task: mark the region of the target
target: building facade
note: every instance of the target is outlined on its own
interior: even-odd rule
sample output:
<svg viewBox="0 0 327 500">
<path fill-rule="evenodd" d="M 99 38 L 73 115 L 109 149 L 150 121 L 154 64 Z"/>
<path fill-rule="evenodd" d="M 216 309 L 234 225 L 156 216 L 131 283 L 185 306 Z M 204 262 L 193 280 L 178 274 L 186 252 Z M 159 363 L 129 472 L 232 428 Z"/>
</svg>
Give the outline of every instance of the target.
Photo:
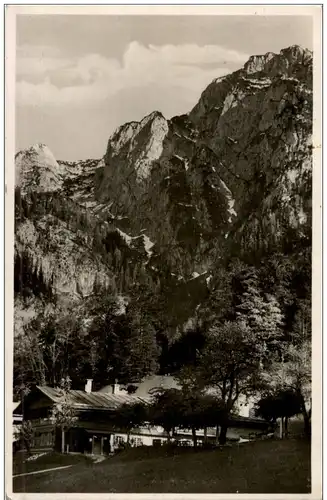
<svg viewBox="0 0 327 500">
<path fill-rule="evenodd" d="M 158 379 L 153 378 L 145 383 L 146 391 L 140 384 L 134 394 L 130 394 L 123 388 L 117 384 L 108 386 L 97 392 L 92 392 L 92 381 L 88 380 L 84 390 L 69 390 L 69 402 L 76 415 L 76 420 L 72 426 L 64 432 L 64 442 L 62 442 L 62 431 L 54 426 L 51 416 L 53 407 L 61 401 L 61 395 L 60 390 L 46 386 L 38 386 L 29 393 L 15 411 L 21 413 L 24 419 L 32 422 L 34 433 L 31 449 L 34 453 L 55 450 L 60 451 L 64 445 L 65 452 L 98 455 L 109 455 L 129 440 L 130 446 L 159 446 L 167 442 L 167 436 L 163 428 L 154 426 L 143 426 L 128 433 L 125 429 L 114 427 L 111 418 L 114 412 L 124 403 L 137 403 L 148 404 L 151 398 L 151 394 L 158 386 Z M 227 438 L 231 440 L 248 439 L 262 433 L 267 432 L 268 424 L 262 420 L 240 415 L 238 418 L 234 418 L 228 432 Z M 177 429 L 172 438 L 183 444 L 193 444 L 191 431 L 181 429 Z M 199 429 L 197 433 L 199 445 L 204 441 L 215 441 L 217 429 Z M 169 388 L 169 379 L 162 379 L 159 387 Z"/>
</svg>

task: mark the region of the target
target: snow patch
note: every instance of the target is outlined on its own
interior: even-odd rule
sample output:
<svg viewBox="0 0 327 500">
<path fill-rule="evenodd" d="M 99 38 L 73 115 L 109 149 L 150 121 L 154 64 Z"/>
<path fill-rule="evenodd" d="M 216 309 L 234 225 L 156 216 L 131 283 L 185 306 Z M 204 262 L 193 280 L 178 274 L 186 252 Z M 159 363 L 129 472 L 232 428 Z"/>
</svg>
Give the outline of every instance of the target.
<svg viewBox="0 0 327 500">
<path fill-rule="evenodd" d="M 131 243 L 131 242 L 133 238 L 133 237 L 130 236 L 122 231 L 118 228 L 116 228 L 116 230 L 124 240 L 129 247 Z"/>
<path fill-rule="evenodd" d="M 235 201 L 232 196 L 232 194 L 230 190 L 222 180 L 220 179 L 221 186 L 225 192 L 225 195 L 227 199 L 228 205 L 228 212 L 230 216 L 228 220 L 229 223 L 233 222 L 232 221 L 232 217 L 236 217 L 238 215 L 237 214 L 234 208 Z"/>
<path fill-rule="evenodd" d="M 183 203 L 179 202 L 176 204 L 184 207 L 193 207 L 193 205 L 191 204 Z"/>
<path fill-rule="evenodd" d="M 228 94 L 226 98 L 225 99 L 222 112 L 221 111 L 221 116 L 222 116 L 229 110 L 235 107 L 239 104 L 239 102 L 243 100 L 246 95 L 244 92 L 238 91 L 239 92 L 234 91 L 233 93 Z"/>
<path fill-rule="evenodd" d="M 300 224 L 304 224 L 307 220 L 307 216 L 304 212 L 302 207 L 301 206 L 298 214 L 298 219 Z"/>
<path fill-rule="evenodd" d="M 144 245 L 145 250 L 149 258 L 152 254 L 151 248 L 155 245 L 154 244 L 147 235 L 143 235 Z"/>
<path fill-rule="evenodd" d="M 120 295 L 117 297 L 117 301 L 116 303 L 117 307 L 116 311 L 116 315 L 122 315 L 126 313 L 126 306 L 128 305 L 128 301 L 126 297 Z"/>
<path fill-rule="evenodd" d="M 121 236 L 129 247 L 131 246 L 132 242 L 141 238 L 142 238 L 144 246 L 144 248 L 149 258 L 152 254 L 151 248 L 155 245 L 154 244 L 147 235 L 143 234 L 136 236 L 133 237 L 125 233 L 118 228 L 116 228 L 116 230 Z"/>
<path fill-rule="evenodd" d="M 292 170 L 288 170 L 286 174 L 289 181 L 293 184 L 294 184 L 298 176 L 298 171 L 295 169 L 290 169 Z"/>
<path fill-rule="evenodd" d="M 185 136 L 183 134 L 183 138 L 193 143 L 197 143 L 196 142 L 195 140 L 190 138 L 191 137 Z"/>
<path fill-rule="evenodd" d="M 199 273 L 195 271 L 192 273 L 192 277 L 191 280 L 195 279 L 201 276 L 205 276 L 203 275 L 207 274 L 208 271 L 207 270 L 201 273 Z"/>
<path fill-rule="evenodd" d="M 223 81 L 226 77 L 227 76 L 223 76 L 219 77 L 213 80 L 213 83 L 219 83 Z"/>
</svg>

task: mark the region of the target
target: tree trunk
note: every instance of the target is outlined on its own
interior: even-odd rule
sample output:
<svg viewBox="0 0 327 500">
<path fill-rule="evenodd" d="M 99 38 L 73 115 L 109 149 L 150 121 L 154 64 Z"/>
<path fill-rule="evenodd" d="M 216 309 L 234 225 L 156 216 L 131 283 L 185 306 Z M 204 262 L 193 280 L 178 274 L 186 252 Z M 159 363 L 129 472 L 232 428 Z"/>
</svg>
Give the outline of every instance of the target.
<svg viewBox="0 0 327 500">
<path fill-rule="evenodd" d="M 197 440 L 196 429 L 194 428 L 192 428 L 192 435 L 194 447 L 195 450 L 197 447 Z"/>
<path fill-rule="evenodd" d="M 302 414 L 304 422 L 304 429 L 305 437 L 310 438 L 311 436 L 311 408 L 308 412 L 305 405 L 305 401 L 301 391 L 298 391 L 301 399 Z"/>
<path fill-rule="evenodd" d="M 204 430 L 204 442 L 206 445 L 208 441 L 207 432 L 207 428 L 205 425 Z"/>
<path fill-rule="evenodd" d="M 283 439 L 283 425 L 284 427 L 283 417 L 280 417 L 280 424 L 279 435 L 280 439 Z"/>
<path fill-rule="evenodd" d="M 288 423 L 289 417 L 286 416 L 285 418 L 284 431 L 284 437 L 287 438 L 288 438 Z"/>
<path fill-rule="evenodd" d="M 171 438 L 170 431 L 167 430 L 166 432 L 167 434 L 167 443 L 169 444 L 171 442 Z"/>
<path fill-rule="evenodd" d="M 130 443 L 130 431 L 128 431 L 127 434 L 127 445 L 131 444 Z"/>
<path fill-rule="evenodd" d="M 61 452 L 64 453 L 65 453 L 65 431 L 62 427 L 61 439 L 62 437 L 61 442 Z"/>
<path fill-rule="evenodd" d="M 306 408 L 302 413 L 304 421 L 304 431 L 306 439 L 311 437 L 311 423 L 310 418 L 307 411 L 306 412 Z"/>
<path fill-rule="evenodd" d="M 219 444 L 222 445 L 226 444 L 227 438 L 227 433 L 228 427 L 226 423 L 222 424 L 219 436 Z"/>
<path fill-rule="evenodd" d="M 216 427 L 216 431 L 215 444 L 218 445 L 219 443 L 219 441 L 220 427 L 218 424 Z"/>
<path fill-rule="evenodd" d="M 24 439 L 24 443 L 28 456 L 31 456 L 31 451 L 30 444 L 28 439 Z"/>
</svg>

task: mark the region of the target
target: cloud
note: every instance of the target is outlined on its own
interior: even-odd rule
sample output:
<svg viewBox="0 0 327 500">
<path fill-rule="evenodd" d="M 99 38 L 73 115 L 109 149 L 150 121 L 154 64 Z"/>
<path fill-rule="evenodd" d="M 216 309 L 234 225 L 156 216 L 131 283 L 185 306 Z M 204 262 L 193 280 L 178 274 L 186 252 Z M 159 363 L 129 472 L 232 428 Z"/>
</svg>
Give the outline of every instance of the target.
<svg viewBox="0 0 327 500">
<path fill-rule="evenodd" d="M 23 44 L 16 47 L 16 55 L 18 59 L 26 57 L 36 57 L 34 58 L 43 57 L 61 57 L 60 51 L 57 47 L 50 45 L 43 45 Z"/>
<path fill-rule="evenodd" d="M 134 40 L 127 47 L 121 61 L 96 54 L 90 54 L 80 57 L 64 57 L 51 47 L 23 46 L 17 50 L 17 101 L 19 105 L 36 106 L 91 106 L 114 96 L 123 90 L 151 87 L 165 88 L 167 92 L 178 89 L 189 94 L 199 94 L 212 79 L 221 76 L 242 65 L 247 59 L 249 55 L 214 45 L 199 46 L 194 44 L 181 45 L 145 46 Z"/>
</svg>

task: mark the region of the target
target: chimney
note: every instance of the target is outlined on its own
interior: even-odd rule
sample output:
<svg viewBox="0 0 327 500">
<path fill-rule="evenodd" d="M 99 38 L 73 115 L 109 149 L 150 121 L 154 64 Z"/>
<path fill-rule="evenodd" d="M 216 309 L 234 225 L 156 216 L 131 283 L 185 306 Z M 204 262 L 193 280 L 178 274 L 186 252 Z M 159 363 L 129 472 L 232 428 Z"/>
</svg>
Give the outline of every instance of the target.
<svg viewBox="0 0 327 500">
<path fill-rule="evenodd" d="M 114 384 L 112 386 L 112 394 L 118 394 L 120 391 L 120 389 L 117 379 L 116 379 Z"/>
<path fill-rule="evenodd" d="M 87 379 L 87 381 L 85 387 L 85 392 L 87 393 L 91 393 L 92 391 L 92 385 L 93 379 Z"/>
</svg>

